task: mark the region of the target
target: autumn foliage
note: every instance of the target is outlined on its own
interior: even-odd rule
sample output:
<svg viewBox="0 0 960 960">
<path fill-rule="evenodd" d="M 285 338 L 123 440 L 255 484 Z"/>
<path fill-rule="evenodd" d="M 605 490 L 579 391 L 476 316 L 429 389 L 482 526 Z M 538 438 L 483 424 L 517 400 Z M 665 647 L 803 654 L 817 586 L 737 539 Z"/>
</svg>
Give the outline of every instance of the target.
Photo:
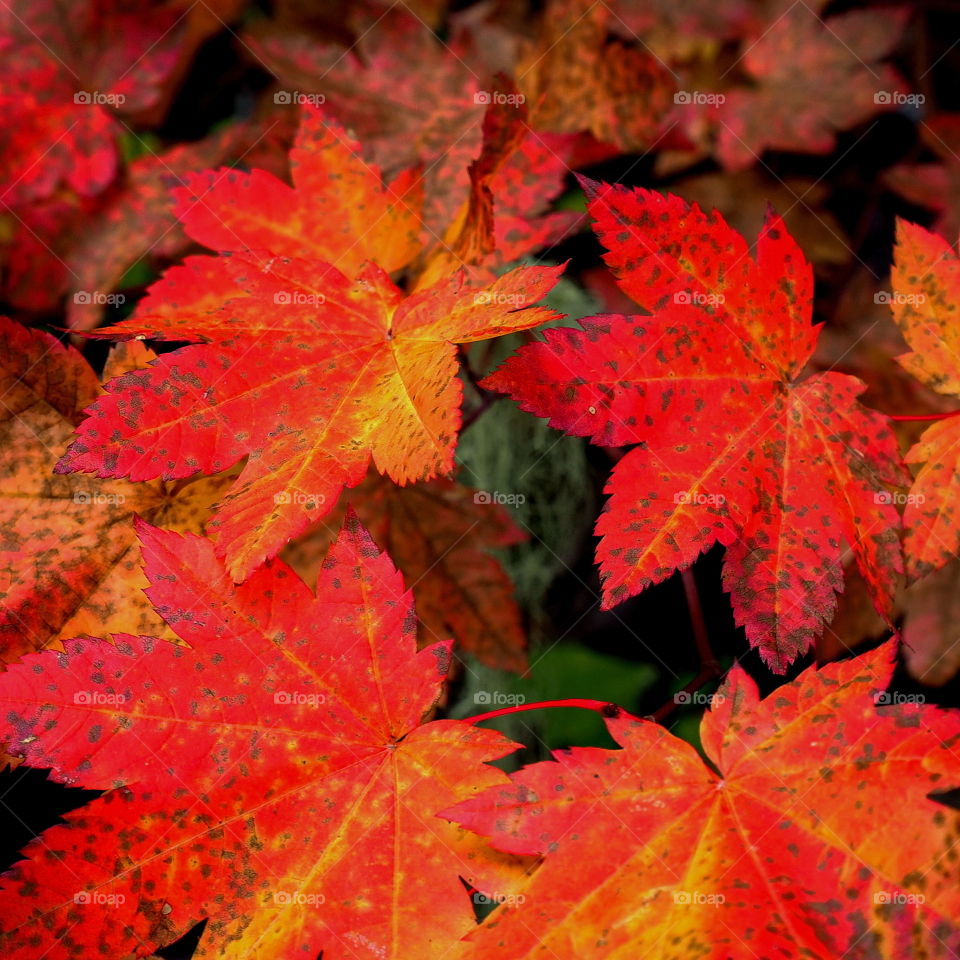
<svg viewBox="0 0 960 960">
<path fill-rule="evenodd" d="M 0 954 L 13 960 L 104 957 L 404 960 L 711 958 L 897 960 L 960 957 L 960 603 L 960 253 L 960 120 L 933 102 L 946 84 L 916 33 L 940 22 L 930 11 L 779 3 L 616 2 L 279 4 L 17 0 L 0 12 L 0 545 L 0 797 L 13 831 L 0 883 Z M 909 125 L 916 148 L 875 166 L 894 123 Z"/>
</svg>

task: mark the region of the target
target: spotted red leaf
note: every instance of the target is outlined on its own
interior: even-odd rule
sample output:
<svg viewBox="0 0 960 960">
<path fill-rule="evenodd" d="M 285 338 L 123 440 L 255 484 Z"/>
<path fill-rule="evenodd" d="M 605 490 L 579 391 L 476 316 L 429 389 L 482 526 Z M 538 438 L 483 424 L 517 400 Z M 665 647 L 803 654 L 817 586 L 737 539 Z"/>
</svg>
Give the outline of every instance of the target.
<svg viewBox="0 0 960 960">
<path fill-rule="evenodd" d="M 137 484 L 117 480 L 97 481 L 81 475 L 55 476 L 52 469 L 71 439 L 83 409 L 102 392 L 94 372 L 78 352 L 45 333 L 26 329 L 0 316 L 0 467 L 0 661 L 5 663 L 68 638 L 105 631 L 147 633 L 173 641 L 174 637 L 141 593 L 145 583 L 132 519 L 135 515 L 179 532 L 200 533 L 211 508 L 234 478 L 224 475 L 170 483 L 159 481 Z M 116 344 L 106 362 L 106 378 L 146 365 L 153 356 L 141 343 Z"/>
<path fill-rule="evenodd" d="M 940 393 L 956 397 L 960 395 L 960 260 L 947 241 L 919 226 L 899 220 L 892 281 L 894 295 L 890 299 L 893 315 L 912 351 L 899 357 L 900 363 L 923 384 Z M 906 455 L 907 462 L 921 464 L 904 507 L 905 547 L 908 574 L 915 579 L 940 568 L 953 559 L 960 548 L 960 519 L 957 515 L 956 491 L 960 473 L 960 415 L 931 424 Z"/>
<path fill-rule="evenodd" d="M 699 101 L 694 97 L 704 91 L 683 91 L 688 96 L 682 109 L 694 139 L 706 128 L 715 132 L 717 159 L 728 169 L 744 169 L 754 164 L 761 153 L 768 149 L 827 154 L 834 148 L 836 134 L 902 102 L 894 98 L 907 96 L 903 81 L 891 66 L 879 62 L 895 48 L 907 17 L 904 10 L 853 11 L 824 20 L 807 4 L 793 4 L 787 10 L 772 7 L 768 21 L 757 21 L 743 39 L 740 63 L 748 82 L 731 86 L 729 71 L 722 72 L 714 99 Z"/>
<path fill-rule="evenodd" d="M 135 112 L 151 105 L 159 95 L 162 82 L 174 66 L 183 25 L 177 11 L 162 4 L 136 4 L 126 0 L 79 0 L 66 5 L 46 0 L 0 6 L 0 48 L 4 56 L 5 80 L 0 89 L 0 190 L 6 203 L 15 205 L 51 195 L 63 184 L 84 195 L 100 194 L 114 178 L 118 163 L 115 141 L 124 129 L 118 114 Z"/>
<path fill-rule="evenodd" d="M 0 949 L 7 960 L 141 955 L 173 941 L 205 917 L 209 920 L 195 957 L 291 957 L 300 952 L 331 959 L 439 957 L 475 923 L 461 875 L 481 889 L 511 889 L 518 867 L 470 834 L 434 818 L 437 811 L 506 779 L 487 762 L 514 748 L 502 735 L 453 720 L 423 722 L 438 700 L 449 661 L 449 640 L 417 653 L 411 600 L 394 568 L 352 516 L 328 555 L 314 595 L 282 562 L 272 562 L 236 588 L 207 540 L 140 525 L 151 603 L 188 647 L 131 636 L 67 641 L 65 653 L 31 654 L 0 677 L 4 739 L 30 765 L 51 768 L 55 780 L 109 791 L 30 844 L 0 890 Z"/>
<path fill-rule="evenodd" d="M 491 101 L 484 116 L 482 151 L 469 167 L 470 191 L 457 208 L 458 192 L 446 184 L 448 195 L 444 202 L 452 207 L 444 235 L 426 246 L 419 262 L 415 285 L 418 289 L 461 267 L 470 267 L 470 274 L 478 280 L 543 247 L 555 243 L 581 223 L 584 215 L 575 211 L 549 211 L 550 202 L 561 192 L 576 139 L 572 134 L 543 134 L 529 127 L 527 105 Z"/>
<path fill-rule="evenodd" d="M 507 899 L 471 938 L 461 960 L 527 960 L 531 958 L 785 958 L 874 960 L 912 957 L 953 958 L 960 949 L 960 879 L 956 849 L 960 815 L 929 795 L 960 786 L 960 720 L 956 712 L 911 702 L 879 707 L 893 671 L 894 648 L 890 643 L 856 659 L 811 669 L 761 701 L 755 683 L 736 666 L 701 722 L 700 734 L 709 767 L 691 746 L 656 724 L 623 713 L 606 724 L 622 749 L 573 748 L 512 775 L 510 787 L 496 788 L 443 814 L 493 839 L 502 850 L 546 857 L 522 898 Z"/>
<path fill-rule="evenodd" d="M 456 640 L 457 650 L 467 652 L 493 667 L 521 672 L 526 666 L 526 640 L 512 582 L 490 549 L 512 546 L 525 538 L 504 507 L 465 485 L 442 478 L 401 487 L 372 471 L 358 487 L 344 493 L 335 510 L 304 538 L 290 545 L 281 556 L 310 584 L 316 579 L 322 560 L 348 508 L 353 509 L 380 547 L 388 553 L 413 590 L 421 646 L 449 636 Z"/>
<path fill-rule="evenodd" d="M 369 21 L 362 7 L 353 7 L 350 19 L 358 40 L 350 48 L 272 23 L 259 23 L 248 38 L 252 48 L 288 89 L 279 91 L 279 97 L 324 98 L 324 109 L 356 134 L 368 155 L 384 170 L 392 173 L 420 163 L 424 171 L 424 199 L 422 241 L 426 249 L 443 251 L 446 242 L 457 252 L 457 243 L 449 236 L 471 195 L 471 165 L 478 157 L 493 154 L 498 171 L 488 169 L 490 217 L 495 217 L 496 264 L 504 264 L 558 240 L 579 218 L 570 211 L 546 213 L 550 202 L 559 193 L 574 144 L 572 135 L 543 133 L 528 126 L 527 107 L 503 79 L 472 71 L 464 46 L 455 36 L 440 44 L 433 32 L 407 9 L 394 8 Z M 511 127 L 511 142 L 490 143 L 489 131 L 491 113 L 503 127 Z"/>
<path fill-rule="evenodd" d="M 627 152 L 646 150 L 655 140 L 673 95 L 675 83 L 668 69 L 641 44 L 630 45 L 607 35 L 622 23 L 607 3 L 595 3 L 590 0 L 553 0 L 546 4 L 536 37 L 524 44 L 516 69 L 517 80 L 530 104 L 534 125 L 543 130 L 570 133 L 588 129 L 598 140 L 613 143 Z"/>
<path fill-rule="evenodd" d="M 126 271 L 142 257 L 165 262 L 181 255 L 191 242 L 176 215 L 177 197 L 174 189 L 183 186 L 185 178 L 215 164 L 241 158 L 253 166 L 255 160 L 265 161 L 267 149 L 274 148 L 284 165 L 293 129 L 274 118 L 267 122 L 244 121 L 227 125 L 200 141 L 182 144 L 160 154 L 148 153 L 133 161 L 95 214 L 86 216 L 81 228 L 68 231 L 67 263 L 60 267 L 69 274 L 68 325 L 81 330 L 96 326 L 101 321 L 108 295 L 117 289 Z M 285 146 L 276 150 L 279 139 L 285 138 Z"/>
<path fill-rule="evenodd" d="M 857 404 L 863 385 L 853 377 L 828 372 L 799 379 L 818 336 L 812 321 L 812 279 L 809 265 L 777 215 L 769 214 L 752 257 L 745 241 L 715 212 L 708 214 L 676 197 L 602 184 L 589 184 L 590 210 L 621 289 L 654 316 L 596 316 L 581 321 L 582 329 L 548 330 L 545 342 L 525 346 L 484 382 L 487 387 L 510 393 L 526 410 L 550 418 L 551 425 L 606 446 L 636 445 L 615 467 L 608 486 L 609 505 L 596 526 L 606 608 L 685 567 L 716 541 L 727 546 L 723 576 L 738 620 L 767 663 L 780 673 L 806 649 L 835 610 L 835 592 L 842 587 L 841 543 L 852 545 L 878 611 L 888 616 L 901 562 L 897 514 L 884 485 L 908 482 L 886 418 Z"/>
<path fill-rule="evenodd" d="M 541 306 L 530 309 L 555 283 L 563 267 L 520 267 L 481 287 L 472 287 L 457 271 L 406 297 L 385 271 L 402 268 L 418 249 L 416 176 L 401 176 L 388 187 L 360 157 L 356 143 L 308 109 L 291 156 L 294 188 L 262 170 L 243 175 L 228 171 L 195 178 L 196 193 L 181 193 L 184 222 L 191 237 L 236 253 L 221 258 L 195 257 L 165 273 L 128 321 L 100 330 L 97 335 L 185 340 L 193 342 L 108 385 L 108 395 L 94 404 L 58 469 L 140 480 L 215 473 L 247 457 L 243 472 L 209 524 L 234 576 L 240 579 L 334 505 L 342 488 L 359 484 L 371 459 L 379 471 L 401 484 L 451 471 L 459 424 L 461 391 L 455 344 L 493 337 L 554 319 L 557 313 Z"/>
<path fill-rule="evenodd" d="M 394 171 L 420 163 L 427 184 L 423 240 L 429 243 L 442 236 L 469 189 L 468 166 L 481 149 L 481 124 L 485 109 L 485 80 L 472 72 L 457 47 L 441 43 L 428 25 L 403 6 L 373 13 L 361 5 L 352 5 L 347 18 L 357 40 L 348 46 L 272 23 L 258 23 L 246 42 L 282 82 L 281 97 L 323 98 L 325 109 L 359 137 L 371 157 L 383 170 Z"/>
</svg>

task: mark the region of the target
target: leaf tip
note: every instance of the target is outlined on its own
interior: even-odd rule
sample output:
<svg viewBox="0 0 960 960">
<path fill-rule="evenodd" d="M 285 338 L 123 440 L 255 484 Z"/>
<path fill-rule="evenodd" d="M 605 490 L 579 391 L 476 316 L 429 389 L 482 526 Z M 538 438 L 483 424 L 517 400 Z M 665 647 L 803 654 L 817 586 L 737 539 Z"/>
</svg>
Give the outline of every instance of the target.
<svg viewBox="0 0 960 960">
<path fill-rule="evenodd" d="M 594 180 L 579 173 L 574 174 L 581 187 L 585 195 L 588 202 L 595 200 L 603 184 L 599 181 Z"/>
</svg>

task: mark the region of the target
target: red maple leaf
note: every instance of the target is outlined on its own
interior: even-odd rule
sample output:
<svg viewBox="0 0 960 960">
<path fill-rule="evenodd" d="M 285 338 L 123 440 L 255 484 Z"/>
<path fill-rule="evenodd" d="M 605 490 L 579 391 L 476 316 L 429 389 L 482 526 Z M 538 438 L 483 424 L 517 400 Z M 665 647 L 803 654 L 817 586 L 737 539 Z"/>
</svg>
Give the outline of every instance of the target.
<svg viewBox="0 0 960 960">
<path fill-rule="evenodd" d="M 527 345 L 484 381 L 485 386 L 511 394 L 525 410 L 550 418 L 551 425 L 606 446 L 637 445 L 615 467 L 608 486 L 611 499 L 597 526 L 604 606 L 609 607 L 686 566 L 717 541 L 726 546 L 724 577 L 736 618 L 768 664 L 780 673 L 805 650 L 835 609 L 835 592 L 842 587 L 841 542 L 851 544 L 878 611 L 889 617 L 896 578 L 902 569 L 898 532 L 899 519 L 884 486 L 908 482 L 887 419 L 855 402 L 864 385 L 853 377 L 827 372 L 799 379 L 818 335 L 811 323 L 812 281 L 810 267 L 778 216 L 770 213 L 751 258 L 745 241 L 715 212 L 708 214 L 676 197 L 588 182 L 589 208 L 621 289 L 654 316 L 596 316 L 581 321 L 582 329 L 547 330 L 546 342 Z"/>
<path fill-rule="evenodd" d="M 460 419 L 461 390 L 455 344 L 485 339 L 554 319 L 558 314 L 544 307 L 525 309 L 548 293 L 564 267 L 519 267 L 484 287 L 471 287 L 458 271 L 406 297 L 385 271 L 402 268 L 418 250 L 414 176 L 386 188 L 338 127 L 324 125 L 316 111 L 307 111 L 291 159 L 294 189 L 264 171 L 201 176 L 207 192 L 180 195 L 189 235 L 237 254 L 220 258 L 194 257 L 164 274 L 130 320 L 98 331 L 98 335 L 185 340 L 193 343 L 109 384 L 56 469 L 142 480 L 218 472 L 247 457 L 243 471 L 209 525 L 238 580 L 333 506 L 342 488 L 360 483 L 372 458 L 378 470 L 402 485 L 451 471 Z"/>
<path fill-rule="evenodd" d="M 422 723 L 437 702 L 449 662 L 449 640 L 417 653 L 410 593 L 353 515 L 326 559 L 315 596 L 282 562 L 271 562 L 240 587 L 235 586 L 207 540 L 139 525 L 152 604 L 188 647 L 132 636 L 67 641 L 65 653 L 31 654 L 0 677 L 4 737 L 12 752 L 63 782 L 109 791 L 30 844 L 0 890 L 0 944 L 8 960 L 87 958 L 99 949 L 114 956 L 148 952 L 176 939 L 205 917 L 210 919 L 196 955 L 287 957 L 302 950 L 332 958 L 437 958 L 475 923 L 461 875 L 481 889 L 512 889 L 521 875 L 516 865 L 473 836 L 434 817 L 435 812 L 506 778 L 487 763 L 515 747 L 500 734 L 448 719 Z"/>
<path fill-rule="evenodd" d="M 613 143 L 626 152 L 646 150 L 658 135 L 674 89 L 673 76 L 642 44 L 632 45 L 607 37 L 611 29 L 620 23 L 608 4 L 579 0 L 552 0 L 544 9 L 535 40 L 524 42 L 515 72 L 517 81 L 530 103 L 533 122 L 538 129 L 571 133 L 588 129 L 599 141 Z"/>
<path fill-rule="evenodd" d="M 201 533 L 210 509 L 235 478 L 227 475 L 175 482 L 97 481 L 83 475 L 53 476 L 53 467 L 73 436 L 73 429 L 83 418 L 82 410 L 102 393 L 96 375 L 81 354 L 42 331 L 28 330 L 0 316 L 0 448 L 4 451 L 0 496 L 0 659 L 5 663 L 42 647 L 58 647 L 61 640 L 100 632 L 137 633 L 175 640 L 144 597 L 140 552 L 132 522 L 136 516 L 178 532 Z M 105 379 L 142 367 L 156 356 L 139 342 L 114 345 L 104 367 Z"/>
<path fill-rule="evenodd" d="M 893 316 L 912 351 L 897 358 L 903 366 L 921 382 L 938 393 L 955 397 L 960 395 L 960 362 L 958 358 L 958 318 L 960 314 L 960 260 L 944 238 L 900 219 L 898 223 L 890 302 Z M 908 574 L 913 580 L 944 566 L 955 558 L 960 544 L 960 519 L 957 515 L 955 492 L 960 470 L 960 416 L 955 414 L 930 425 L 906 456 L 907 462 L 921 464 L 906 500 L 904 511 L 905 538 L 904 543 Z"/>
<path fill-rule="evenodd" d="M 419 260 L 414 289 L 430 284 L 463 266 L 476 282 L 494 278 L 497 270 L 539 249 L 557 242 L 583 221 L 583 215 L 575 211 L 549 211 L 550 202 L 561 192 L 576 138 L 568 134 L 541 134 L 529 127 L 526 105 L 491 101 L 484 116 L 481 154 L 468 166 L 470 193 L 457 205 L 460 194 L 456 188 L 445 182 L 444 206 L 449 208 L 448 223 L 443 235 L 428 243 Z"/>
<path fill-rule="evenodd" d="M 545 861 L 521 896 L 508 897 L 471 938 L 463 960 L 525 960 L 536 957 L 712 957 L 806 957 L 810 960 L 923 956 L 953 958 L 960 947 L 960 901 L 955 848 L 960 815 L 928 795 L 960 785 L 960 721 L 957 714 L 913 701 L 899 702 L 885 690 L 893 674 L 893 642 L 855 659 L 808 671 L 761 702 L 756 684 L 736 665 L 702 720 L 700 734 L 709 767 L 691 746 L 656 724 L 621 713 L 606 723 L 620 750 L 575 747 L 512 774 L 510 787 L 495 788 L 442 814 L 489 837 L 504 851 L 543 856 Z"/>
<path fill-rule="evenodd" d="M 267 22 L 258 24 L 245 41 L 286 87 L 278 95 L 288 101 L 296 94 L 310 102 L 322 102 L 326 110 L 360 139 L 372 160 L 388 173 L 421 164 L 426 182 L 423 239 L 429 242 L 443 234 L 469 189 L 468 166 L 481 149 L 481 125 L 489 95 L 484 80 L 469 69 L 456 45 L 444 45 L 420 18 L 402 7 L 373 12 L 357 4 L 348 10 L 349 28 L 357 38 L 350 46 Z"/>
<path fill-rule="evenodd" d="M 423 246 L 442 248 L 472 192 L 471 162 L 492 153 L 498 168 L 490 183 L 490 219 L 495 219 L 496 263 L 504 264 L 558 240 L 580 219 L 572 211 L 545 212 L 561 188 L 576 141 L 573 135 L 544 133 L 528 126 L 528 107 L 504 77 L 491 78 L 489 69 L 472 70 L 463 43 L 455 36 L 442 45 L 420 19 L 396 8 L 368 22 L 361 7 L 350 10 L 357 41 L 349 48 L 276 24 L 260 23 L 247 41 L 288 89 L 277 92 L 279 98 L 323 99 L 325 110 L 357 135 L 367 154 L 387 173 L 420 164 L 424 170 Z M 491 117 L 503 128 L 510 127 L 510 138 L 491 143 Z"/>
<path fill-rule="evenodd" d="M 372 471 L 360 485 L 342 495 L 336 509 L 302 539 L 289 545 L 281 556 L 311 585 L 320 571 L 322 560 L 348 509 L 353 509 L 379 546 L 387 552 L 413 590 L 422 647 L 452 635 L 459 649 L 494 667 L 520 672 L 527 666 L 526 640 L 512 582 L 490 549 L 509 547 L 526 539 L 503 506 L 467 486 L 442 478 L 401 487 Z"/>
<path fill-rule="evenodd" d="M 162 81 L 174 67 L 182 31 L 178 11 L 161 4 L 135 4 L 127 0 L 84 0 L 64 6 L 51 0 L 39 0 L 26 4 L 5 4 L 0 11 L 0 49 L 4 50 L 6 80 L 0 93 L 0 202 L 13 206 L 51 195 L 62 183 L 83 195 L 97 195 L 111 183 L 117 171 L 116 139 L 123 129 L 117 114 L 135 112 L 151 105 L 158 98 Z"/>
<path fill-rule="evenodd" d="M 822 154 L 832 151 L 838 133 L 866 120 L 878 112 L 897 107 L 895 97 L 904 95 L 904 82 L 890 65 L 878 63 L 895 48 L 907 17 L 904 10 L 853 11 L 822 20 L 809 4 L 794 4 L 786 10 L 773 3 L 766 18 L 757 21 L 742 39 L 742 53 L 737 62 L 745 75 L 741 84 L 729 83 L 730 66 L 718 65 L 712 97 L 703 90 L 684 89 L 679 114 L 694 140 L 701 140 L 708 129 L 716 136 L 716 158 L 727 169 L 747 169 L 766 149 Z"/>
<path fill-rule="evenodd" d="M 286 153 L 295 128 L 274 116 L 269 122 L 248 120 L 226 125 L 198 142 L 179 145 L 161 153 L 148 153 L 133 160 L 110 191 L 101 197 L 101 207 L 82 222 L 82 229 L 67 231 L 69 243 L 62 268 L 70 273 L 67 319 L 70 327 L 81 330 L 97 326 L 103 317 L 105 296 L 117 289 L 126 271 L 141 258 L 167 262 L 182 255 L 191 243 L 177 217 L 176 189 L 183 186 L 189 174 L 197 174 L 214 164 L 240 159 L 249 164 L 268 161 L 271 150 L 286 167 Z M 276 150 L 279 140 L 284 146 Z"/>
</svg>

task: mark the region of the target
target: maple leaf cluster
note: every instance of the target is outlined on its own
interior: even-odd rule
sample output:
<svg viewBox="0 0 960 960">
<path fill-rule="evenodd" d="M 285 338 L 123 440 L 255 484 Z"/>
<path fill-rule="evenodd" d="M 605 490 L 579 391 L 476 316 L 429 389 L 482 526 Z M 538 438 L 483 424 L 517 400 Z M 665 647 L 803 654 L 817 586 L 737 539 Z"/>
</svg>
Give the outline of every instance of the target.
<svg viewBox="0 0 960 960">
<path fill-rule="evenodd" d="M 818 184 L 776 167 L 781 155 L 834 162 L 840 138 L 923 102 L 894 62 L 911 23 L 908 10 L 824 13 L 825 3 L 549 0 L 543 5 L 275 4 L 269 16 L 240 0 L 199 4 L 88 0 L 69 7 L 17 1 L 0 11 L 0 43 L 10 75 L 0 90 L 0 745 L 10 778 L 37 767 L 52 785 L 97 792 L 31 838 L 0 878 L 0 947 L 5 958 L 145 957 L 178 949 L 199 958 L 601 958 L 668 957 L 950 958 L 960 955 L 960 713 L 933 690 L 960 670 L 950 596 L 959 574 L 960 259 L 950 240 L 907 217 L 896 219 L 886 291 Z M 641 690 L 616 704 L 599 689 L 616 663 L 584 642 L 596 622 L 634 648 L 637 603 L 662 602 L 672 579 L 682 581 L 701 673 L 686 684 L 670 644 L 646 645 L 645 667 L 672 699 L 656 711 Z M 876 185 L 934 210 L 938 232 L 954 225 L 952 117 L 939 113 L 920 134 L 938 162 L 890 164 Z M 548 750 L 536 712 L 569 707 L 600 714 L 604 737 Z M 717 558 L 731 647 L 706 623 L 693 571 Z M 542 696 L 551 651 L 575 647 L 572 701 Z M 206 57 L 230 65 L 202 96 Z M 694 725 L 672 722 L 690 702 L 707 707 Z M 930 686 L 902 687 L 904 669 Z"/>
</svg>

